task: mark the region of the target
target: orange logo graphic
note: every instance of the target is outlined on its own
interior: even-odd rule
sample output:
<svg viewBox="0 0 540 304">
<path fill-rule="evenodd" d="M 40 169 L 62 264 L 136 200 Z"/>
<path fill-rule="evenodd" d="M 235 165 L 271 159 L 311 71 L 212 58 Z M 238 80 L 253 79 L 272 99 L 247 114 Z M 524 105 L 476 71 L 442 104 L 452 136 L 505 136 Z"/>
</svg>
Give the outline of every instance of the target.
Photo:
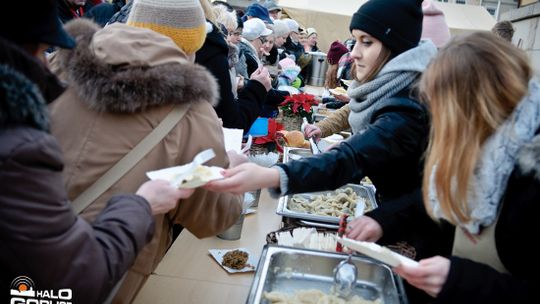
<svg viewBox="0 0 540 304">
<path fill-rule="evenodd" d="M 10 295 L 25 296 L 34 297 L 35 295 L 35 286 L 33 281 L 29 277 L 23 276 L 19 276 L 12 281 L 10 289 Z"/>
</svg>

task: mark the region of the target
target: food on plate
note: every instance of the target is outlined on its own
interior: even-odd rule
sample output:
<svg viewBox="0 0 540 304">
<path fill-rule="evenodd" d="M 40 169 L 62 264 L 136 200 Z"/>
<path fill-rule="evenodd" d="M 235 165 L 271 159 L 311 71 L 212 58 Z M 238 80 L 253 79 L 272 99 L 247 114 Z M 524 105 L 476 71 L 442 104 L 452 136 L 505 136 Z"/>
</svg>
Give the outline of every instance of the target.
<svg viewBox="0 0 540 304">
<path fill-rule="evenodd" d="M 311 147 L 311 145 L 308 140 L 304 140 L 304 142 L 302 146 L 301 147 L 301 148 L 310 149 Z"/>
<path fill-rule="evenodd" d="M 219 173 L 211 167 L 206 166 L 202 165 L 198 165 L 191 174 L 188 174 L 182 177 L 178 184 L 178 187 L 189 187 L 204 184 L 210 181 L 221 177 Z"/>
<path fill-rule="evenodd" d="M 291 210 L 310 214 L 339 217 L 343 214 L 348 214 L 354 216 L 357 204 L 361 200 L 366 206 L 366 211 L 368 211 L 370 206 L 367 199 L 363 197 L 359 197 L 357 193 L 350 187 L 345 187 L 347 188 L 338 189 L 330 193 L 317 195 L 299 194 L 294 195 L 288 204 L 288 208 Z"/>
<path fill-rule="evenodd" d="M 290 131 L 284 132 L 284 138 L 286 142 L 287 145 L 291 147 L 302 147 L 304 144 L 305 138 L 304 140 L 304 135 L 301 131 L 295 130 L 294 131 Z"/>
<path fill-rule="evenodd" d="M 294 295 L 290 295 L 285 293 L 276 291 L 268 292 L 264 292 L 263 297 L 271 303 L 292 304 L 304 304 L 319 303 L 354 304 L 378 304 L 382 303 L 380 299 L 373 301 L 367 300 L 355 295 L 348 299 L 342 299 L 335 295 L 331 294 L 327 294 L 319 290 L 315 289 L 305 289 L 303 290 L 297 290 Z"/>
<path fill-rule="evenodd" d="M 334 89 L 330 89 L 329 92 L 333 95 L 346 95 L 347 93 L 347 91 L 342 87 L 337 87 Z"/>
<path fill-rule="evenodd" d="M 235 250 L 227 252 L 223 257 L 222 263 L 222 265 L 230 268 L 238 270 L 242 269 L 247 266 L 246 265 L 249 257 L 248 253 L 240 250 Z"/>
</svg>

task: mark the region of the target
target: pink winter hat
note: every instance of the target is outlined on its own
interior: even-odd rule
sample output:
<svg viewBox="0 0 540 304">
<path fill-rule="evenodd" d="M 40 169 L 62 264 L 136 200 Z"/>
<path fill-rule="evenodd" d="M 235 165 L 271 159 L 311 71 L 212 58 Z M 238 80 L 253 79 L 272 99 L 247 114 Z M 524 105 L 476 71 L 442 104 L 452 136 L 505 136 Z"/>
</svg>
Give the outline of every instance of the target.
<svg viewBox="0 0 540 304">
<path fill-rule="evenodd" d="M 438 8 L 435 5 L 431 0 L 424 0 L 422 4 L 422 8 L 424 16 L 423 19 L 423 25 L 422 30 L 421 39 L 430 39 L 436 46 L 438 48 L 442 47 L 450 38 L 450 32 L 447 24 L 445 18 L 444 13 Z"/>
</svg>

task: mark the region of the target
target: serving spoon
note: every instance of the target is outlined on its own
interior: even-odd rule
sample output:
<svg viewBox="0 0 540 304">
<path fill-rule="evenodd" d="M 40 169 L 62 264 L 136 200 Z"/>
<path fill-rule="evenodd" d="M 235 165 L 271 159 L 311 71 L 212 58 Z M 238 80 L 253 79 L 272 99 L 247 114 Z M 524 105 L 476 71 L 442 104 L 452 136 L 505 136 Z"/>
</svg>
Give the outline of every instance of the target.
<svg viewBox="0 0 540 304">
<path fill-rule="evenodd" d="M 333 292 L 338 296 L 342 298 L 347 299 L 351 294 L 355 283 L 357 279 L 357 269 L 356 265 L 352 261 L 352 254 L 349 254 L 348 258 L 342 261 L 335 267 L 333 271 L 334 275 L 334 279 Z"/>
</svg>

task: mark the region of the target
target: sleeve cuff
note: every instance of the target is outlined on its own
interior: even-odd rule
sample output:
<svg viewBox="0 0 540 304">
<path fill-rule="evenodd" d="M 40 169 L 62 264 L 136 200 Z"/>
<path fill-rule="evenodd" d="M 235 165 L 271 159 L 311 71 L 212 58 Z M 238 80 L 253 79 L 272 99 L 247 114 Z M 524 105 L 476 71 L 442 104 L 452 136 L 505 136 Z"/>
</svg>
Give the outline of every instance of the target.
<svg viewBox="0 0 540 304">
<path fill-rule="evenodd" d="M 271 168 L 275 168 L 278 170 L 280 179 L 280 187 L 278 188 L 270 188 L 268 189 L 270 194 L 272 198 L 278 198 L 283 195 L 287 193 L 288 189 L 288 184 L 289 180 L 287 175 L 284 169 L 279 166 L 274 166 Z"/>
</svg>

